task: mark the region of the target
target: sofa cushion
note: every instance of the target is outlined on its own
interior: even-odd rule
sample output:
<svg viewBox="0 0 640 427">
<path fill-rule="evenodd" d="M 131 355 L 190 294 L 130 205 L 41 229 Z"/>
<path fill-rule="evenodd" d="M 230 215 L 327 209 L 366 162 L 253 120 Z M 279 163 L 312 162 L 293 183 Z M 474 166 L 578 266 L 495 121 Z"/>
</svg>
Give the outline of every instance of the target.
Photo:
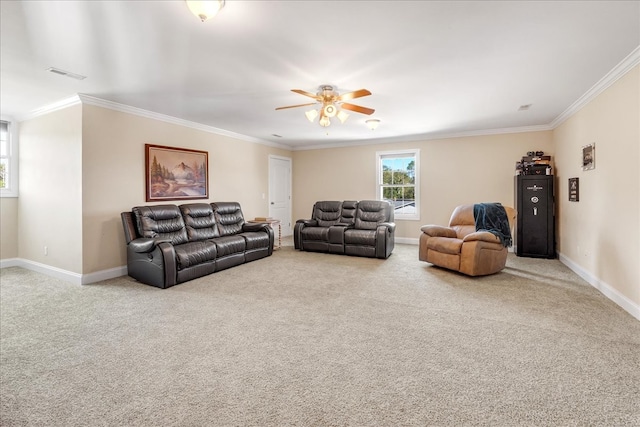
<svg viewBox="0 0 640 427">
<path fill-rule="evenodd" d="M 218 231 L 220 236 L 225 236 L 238 234 L 242 231 L 242 227 L 245 222 L 241 208 L 239 203 L 235 202 L 217 202 L 211 204 L 214 211 Z"/>
<path fill-rule="evenodd" d="M 217 249 L 217 254 L 218 258 L 230 255 L 244 252 L 246 249 L 246 241 L 244 237 L 240 235 L 230 235 L 226 236 L 222 236 L 215 238 L 211 240 L 216 245 Z"/>
<path fill-rule="evenodd" d="M 265 248 L 269 247 L 270 240 L 268 234 L 264 232 L 244 232 L 239 235 L 245 239 L 246 243 L 246 250 L 258 249 Z"/>
<path fill-rule="evenodd" d="M 189 204 L 184 204 L 179 207 L 181 211 L 184 219 L 188 237 L 190 241 L 206 240 L 215 237 L 219 235 L 217 230 L 214 212 L 212 206 L 206 203 L 193 203 Z"/>
<path fill-rule="evenodd" d="M 175 205 L 158 205 L 156 206 L 148 206 L 134 207 L 132 210 L 135 216 L 137 228 L 141 237 L 170 239 L 173 245 L 177 245 L 188 242 L 188 238 L 183 218 L 180 209 Z"/>
<path fill-rule="evenodd" d="M 198 241 L 194 242 L 188 242 L 174 247 L 176 254 L 178 270 L 181 270 L 188 267 L 204 263 L 208 261 L 212 261 L 216 259 L 217 251 L 216 245 L 210 241 Z"/>
</svg>

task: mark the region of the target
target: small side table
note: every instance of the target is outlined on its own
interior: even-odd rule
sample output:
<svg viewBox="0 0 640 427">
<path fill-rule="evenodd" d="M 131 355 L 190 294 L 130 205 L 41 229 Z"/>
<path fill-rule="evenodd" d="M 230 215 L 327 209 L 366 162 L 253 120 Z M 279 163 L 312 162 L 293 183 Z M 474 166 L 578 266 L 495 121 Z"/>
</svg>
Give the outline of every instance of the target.
<svg viewBox="0 0 640 427">
<path fill-rule="evenodd" d="M 260 223 L 267 224 L 273 228 L 276 226 L 278 227 L 277 240 L 277 246 L 274 242 L 274 248 L 272 249 L 276 250 L 281 248 L 281 221 L 276 219 L 263 220 L 256 219 L 248 221 L 250 223 Z"/>
</svg>

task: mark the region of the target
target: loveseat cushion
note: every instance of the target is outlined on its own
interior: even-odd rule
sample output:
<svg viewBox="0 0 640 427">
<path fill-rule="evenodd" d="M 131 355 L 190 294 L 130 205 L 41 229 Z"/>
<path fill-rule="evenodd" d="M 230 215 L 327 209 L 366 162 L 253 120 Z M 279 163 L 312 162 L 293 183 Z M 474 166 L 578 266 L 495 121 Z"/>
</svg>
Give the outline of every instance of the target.
<svg viewBox="0 0 640 427">
<path fill-rule="evenodd" d="M 213 261 L 216 259 L 217 251 L 216 245 L 210 241 L 198 241 L 194 242 L 188 242 L 174 247 L 176 254 L 178 270 L 181 270 L 188 267 L 204 263 L 208 261 Z"/>
<path fill-rule="evenodd" d="M 355 219 L 358 202 L 356 201 L 344 201 L 342 204 L 341 216 L 340 221 L 341 224 L 346 224 L 351 225 L 355 223 Z"/>
<path fill-rule="evenodd" d="M 302 241 L 328 241 L 329 227 L 306 227 L 301 230 Z"/>
<path fill-rule="evenodd" d="M 340 223 L 342 203 L 341 201 L 319 201 L 314 204 L 312 219 L 317 221 L 319 227 L 327 227 Z"/>
<path fill-rule="evenodd" d="M 345 245 L 356 245 L 371 246 L 375 247 L 376 241 L 376 230 L 351 229 L 347 229 L 344 233 L 344 241 Z"/>
<path fill-rule="evenodd" d="M 175 205 L 159 205 L 155 206 L 148 206 L 134 207 L 132 210 L 135 217 L 138 231 L 141 237 L 169 239 L 174 246 L 188 242 L 188 238 L 183 218 L 180 209 Z"/>
<path fill-rule="evenodd" d="M 365 201 L 360 201 L 356 210 L 355 225 L 355 229 L 375 230 L 380 222 L 390 222 L 391 207 L 388 202 L 369 200 Z"/>
</svg>

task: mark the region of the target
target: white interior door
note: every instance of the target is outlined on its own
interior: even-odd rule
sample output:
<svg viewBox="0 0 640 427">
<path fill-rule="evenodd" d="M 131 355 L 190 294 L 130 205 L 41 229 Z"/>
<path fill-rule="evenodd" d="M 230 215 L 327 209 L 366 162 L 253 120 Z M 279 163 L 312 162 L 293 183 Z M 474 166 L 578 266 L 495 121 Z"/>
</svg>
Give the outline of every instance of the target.
<svg viewBox="0 0 640 427">
<path fill-rule="evenodd" d="M 291 216 L 291 158 L 276 156 L 269 156 L 269 216 L 281 220 L 282 235 L 287 236 L 292 234 Z"/>
</svg>

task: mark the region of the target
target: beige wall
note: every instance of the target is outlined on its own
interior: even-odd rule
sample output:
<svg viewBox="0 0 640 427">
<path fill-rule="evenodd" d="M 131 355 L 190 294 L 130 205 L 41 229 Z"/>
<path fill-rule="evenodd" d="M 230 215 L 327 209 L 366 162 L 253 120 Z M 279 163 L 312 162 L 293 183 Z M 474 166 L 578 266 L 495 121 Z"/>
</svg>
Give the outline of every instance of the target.
<svg viewBox="0 0 640 427">
<path fill-rule="evenodd" d="M 559 186 L 556 199 L 559 207 L 559 252 L 568 259 L 636 304 L 640 304 L 640 189 L 640 72 L 640 65 L 633 69 L 576 114 L 553 131 L 557 154 L 557 171 Z M 581 146 L 596 143 L 595 170 L 583 171 L 581 167 Z M 568 202 L 568 179 L 572 177 L 579 177 L 580 201 Z"/>
<path fill-rule="evenodd" d="M 14 258 L 18 257 L 18 198 L 13 198 L 5 197 L 0 199 L 0 260 Z"/>
<path fill-rule="evenodd" d="M 268 194 L 268 155 L 291 157 L 290 151 L 235 139 L 161 121 L 85 104 L 83 108 L 82 135 L 83 186 L 82 201 L 82 236 L 84 257 L 82 270 L 85 274 L 126 265 L 126 251 L 120 213 L 139 205 L 154 204 L 145 202 L 144 168 L 145 162 L 144 147 L 145 143 L 207 151 L 209 164 L 209 201 L 239 201 L 246 219 L 268 213 L 268 200 L 261 197 Z M 182 204 L 181 200 L 167 203 Z M 207 200 L 197 200 L 193 202 L 207 202 Z"/>
<path fill-rule="evenodd" d="M 19 135 L 20 153 L 19 163 L 20 185 L 18 203 L 19 221 L 18 225 L 19 257 L 75 273 L 82 273 L 83 250 L 81 237 L 82 233 L 82 107 L 78 105 L 20 123 Z M 48 247 L 48 254 L 44 255 L 44 246 Z"/>
<path fill-rule="evenodd" d="M 318 200 L 359 200 L 376 198 L 376 151 L 420 149 L 421 212 L 419 220 L 397 220 L 396 237 L 418 239 L 422 224 L 447 224 L 452 211 L 459 203 L 498 202 L 514 207 L 514 196 L 513 189 L 515 164 L 527 151 L 538 150 L 553 155 L 552 131 L 542 131 L 421 141 L 302 151 L 294 151 L 293 172 L 293 219 L 309 218 L 313 203 Z"/>
</svg>

